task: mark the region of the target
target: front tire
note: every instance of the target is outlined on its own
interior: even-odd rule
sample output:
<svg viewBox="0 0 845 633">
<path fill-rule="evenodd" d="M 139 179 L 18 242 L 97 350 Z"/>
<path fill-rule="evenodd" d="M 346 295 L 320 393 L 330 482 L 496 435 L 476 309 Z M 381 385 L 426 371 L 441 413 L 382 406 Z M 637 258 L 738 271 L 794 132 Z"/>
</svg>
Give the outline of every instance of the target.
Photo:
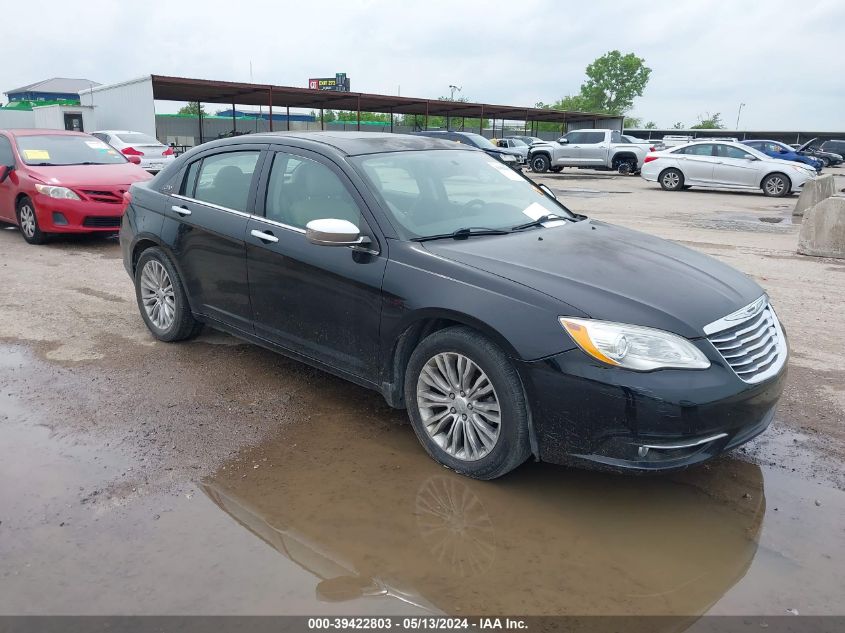
<svg viewBox="0 0 845 633">
<path fill-rule="evenodd" d="M 821 160 L 822 163 L 824 168 L 828 168 L 831 166 L 831 162 L 829 158 L 825 157 L 822 157 Z"/>
<path fill-rule="evenodd" d="M 528 405 L 519 376 L 503 351 L 490 340 L 470 328 L 459 326 L 438 331 L 424 339 L 413 352 L 407 366 L 404 389 L 410 420 L 418 439 L 432 458 L 455 471 L 479 479 L 489 480 L 503 475 L 522 464 L 530 454 L 528 434 Z"/>
<path fill-rule="evenodd" d="M 761 188 L 764 194 L 768 197 L 783 197 L 790 194 L 791 190 L 791 181 L 785 174 L 779 173 L 773 173 L 765 177 L 761 184 Z"/>
<path fill-rule="evenodd" d="M 203 325 L 193 317 L 179 273 L 165 252 L 161 248 L 153 247 L 144 251 L 139 258 L 135 272 L 136 299 L 143 320 L 154 337 L 161 341 L 172 342 L 192 338 L 199 334 Z"/>
<path fill-rule="evenodd" d="M 16 206 L 16 211 L 19 229 L 25 241 L 30 244 L 36 245 L 40 245 L 46 242 L 48 235 L 42 232 L 38 223 L 37 217 L 34 204 L 29 197 L 22 197 Z"/>
<path fill-rule="evenodd" d="M 684 177 L 681 171 L 672 167 L 661 172 L 658 178 L 660 184 L 663 189 L 669 191 L 676 191 L 684 189 Z"/>
<path fill-rule="evenodd" d="M 548 156 L 544 154 L 537 154 L 531 157 L 531 165 L 532 171 L 539 173 L 544 173 L 548 171 L 551 165 L 550 160 Z"/>
</svg>

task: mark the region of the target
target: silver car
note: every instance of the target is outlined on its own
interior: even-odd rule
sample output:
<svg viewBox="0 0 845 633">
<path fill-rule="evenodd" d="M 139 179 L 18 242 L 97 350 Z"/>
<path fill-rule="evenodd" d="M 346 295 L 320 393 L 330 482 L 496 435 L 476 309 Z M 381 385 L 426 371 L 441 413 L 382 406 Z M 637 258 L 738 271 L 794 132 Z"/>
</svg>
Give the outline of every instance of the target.
<svg viewBox="0 0 845 633">
<path fill-rule="evenodd" d="M 140 132 L 124 130 L 101 130 L 92 133 L 92 135 L 105 142 L 126 156 L 137 156 L 140 160 L 140 166 L 151 173 L 156 173 L 165 167 L 171 161 L 176 158 L 173 149 L 163 144 L 153 137 Z"/>
<path fill-rule="evenodd" d="M 815 178 L 815 170 L 803 164 L 772 158 L 748 146 L 733 142 L 693 142 L 663 151 L 653 152 L 646 156 L 641 172 L 642 177 L 646 180 L 659 183 L 664 190 L 676 191 L 693 187 L 738 189 L 743 190 L 762 190 L 766 196 L 781 197 L 801 190 L 807 181 Z"/>
</svg>

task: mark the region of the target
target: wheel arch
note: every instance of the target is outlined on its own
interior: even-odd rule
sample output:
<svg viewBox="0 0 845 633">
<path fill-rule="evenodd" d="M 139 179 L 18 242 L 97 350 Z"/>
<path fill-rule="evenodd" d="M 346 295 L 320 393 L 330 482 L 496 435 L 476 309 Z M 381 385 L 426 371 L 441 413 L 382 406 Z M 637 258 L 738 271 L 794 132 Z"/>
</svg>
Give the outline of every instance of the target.
<svg viewBox="0 0 845 633">
<path fill-rule="evenodd" d="M 785 173 L 777 170 L 773 170 L 773 171 L 766 173 L 760 180 L 758 184 L 758 188 L 762 189 L 764 181 L 768 178 L 773 175 L 779 175 L 786 179 L 789 185 L 788 191 L 791 193 L 792 192 L 793 182 L 791 178 Z"/>
<path fill-rule="evenodd" d="M 639 158 L 637 154 L 633 152 L 626 150 L 621 150 L 612 155 L 611 162 L 611 166 L 615 168 L 617 167 L 619 162 L 624 159 L 632 159 L 639 164 Z"/>
<path fill-rule="evenodd" d="M 468 314 L 446 309 L 421 309 L 408 315 L 397 328 L 400 333 L 391 340 L 388 353 L 384 357 L 382 391 L 388 403 L 395 408 L 404 408 L 404 388 L 405 372 L 408 361 L 413 351 L 422 340 L 434 332 L 454 326 L 466 326 L 485 336 L 499 346 L 509 358 L 521 357 L 511 343 L 497 330 L 481 320 Z"/>
</svg>

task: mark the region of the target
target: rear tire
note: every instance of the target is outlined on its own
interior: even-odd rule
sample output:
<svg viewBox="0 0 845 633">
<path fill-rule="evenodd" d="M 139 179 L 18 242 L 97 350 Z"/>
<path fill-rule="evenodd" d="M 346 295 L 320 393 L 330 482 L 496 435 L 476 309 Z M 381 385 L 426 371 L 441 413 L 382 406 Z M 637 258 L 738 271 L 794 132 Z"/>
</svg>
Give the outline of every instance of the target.
<svg viewBox="0 0 845 633">
<path fill-rule="evenodd" d="M 669 168 L 660 173 L 658 180 L 663 189 L 669 191 L 676 191 L 684 189 L 684 177 L 680 170 L 673 168 Z"/>
<path fill-rule="evenodd" d="M 34 204 L 29 197 L 22 197 L 16 206 L 16 213 L 19 229 L 23 237 L 28 244 L 39 245 L 44 244 L 47 240 L 48 234 L 42 232 L 39 226 Z"/>
<path fill-rule="evenodd" d="M 761 188 L 764 194 L 768 197 L 783 197 L 791 194 L 791 181 L 785 174 L 779 173 L 774 173 L 766 176 L 761 183 Z"/>
<path fill-rule="evenodd" d="M 141 254 L 135 270 L 135 280 L 136 298 L 141 315 L 147 327 L 156 339 L 166 342 L 172 342 L 189 339 L 198 336 L 204 325 L 194 318 L 179 273 L 165 252 L 158 247 L 151 247 Z"/>
<path fill-rule="evenodd" d="M 528 430 L 528 404 L 520 378 L 505 353 L 494 343 L 471 328 L 459 326 L 438 331 L 425 338 L 412 353 L 407 366 L 404 385 L 405 399 L 411 423 L 419 440 L 428 454 L 436 461 L 457 472 L 474 478 L 488 480 L 502 476 L 523 463 L 530 454 Z"/>
<path fill-rule="evenodd" d="M 551 165 L 550 160 L 548 156 L 544 154 L 537 154 L 531 157 L 531 167 L 532 171 L 539 173 L 544 173 L 548 171 Z"/>
</svg>

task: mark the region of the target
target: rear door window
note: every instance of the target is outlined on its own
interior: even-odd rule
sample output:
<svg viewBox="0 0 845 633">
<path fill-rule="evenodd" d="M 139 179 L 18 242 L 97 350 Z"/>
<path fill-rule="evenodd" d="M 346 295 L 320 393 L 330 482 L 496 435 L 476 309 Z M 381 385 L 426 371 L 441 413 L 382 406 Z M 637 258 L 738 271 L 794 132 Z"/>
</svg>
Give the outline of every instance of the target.
<svg viewBox="0 0 845 633">
<path fill-rule="evenodd" d="M 200 166 L 193 197 L 194 199 L 238 211 L 247 212 L 248 201 L 256 165 L 260 154 L 259 150 L 249 150 L 223 153 L 205 157 Z"/>
</svg>

